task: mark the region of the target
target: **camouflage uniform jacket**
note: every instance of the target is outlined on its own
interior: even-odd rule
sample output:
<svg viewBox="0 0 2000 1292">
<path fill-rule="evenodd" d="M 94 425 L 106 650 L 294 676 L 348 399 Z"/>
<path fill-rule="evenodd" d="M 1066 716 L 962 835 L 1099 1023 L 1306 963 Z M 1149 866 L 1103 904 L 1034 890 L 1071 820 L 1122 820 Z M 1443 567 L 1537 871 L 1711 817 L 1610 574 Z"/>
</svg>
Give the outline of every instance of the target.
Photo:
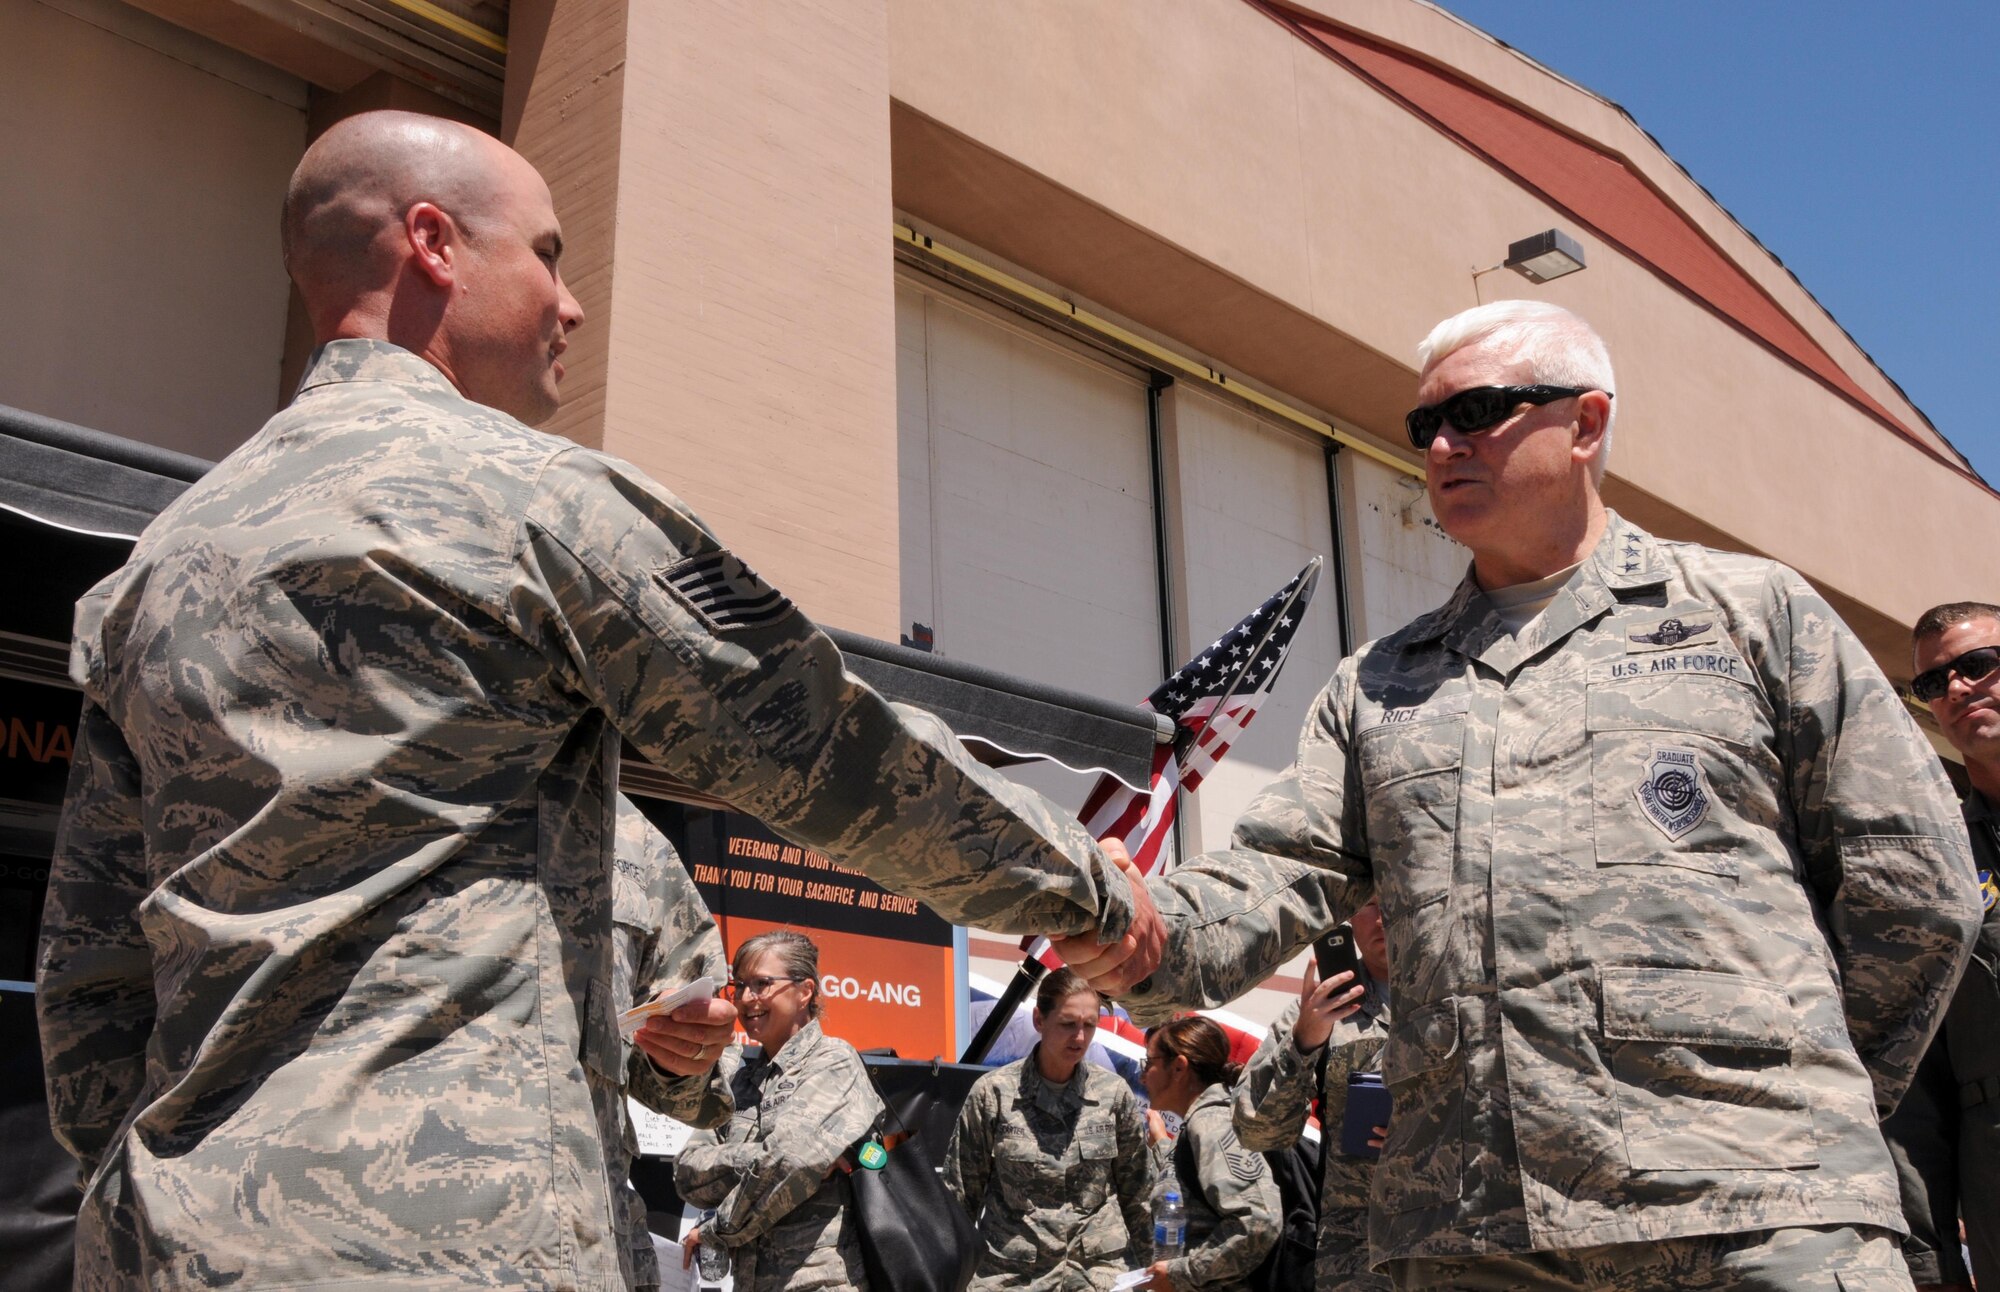
<svg viewBox="0 0 2000 1292">
<path fill-rule="evenodd" d="M 973 1292 L 1102 1292 L 1120 1273 L 1150 1263 L 1152 1160 L 1147 1148 L 1143 1118 L 1130 1088 L 1110 1070 L 1085 1061 L 1062 1087 L 1051 1084 L 1039 1072 L 1036 1047 L 1027 1057 L 980 1077 L 967 1096 L 946 1154 L 944 1181 L 978 1226 L 983 1246 L 972 1286 Z"/>
<path fill-rule="evenodd" d="M 1379 891 L 1389 941 L 1393 1019 L 1383 1061 L 1396 1109 L 1374 1183 L 1370 1244 L 1376 1260 L 1576 1247 L 1799 1225 L 1903 1226 L 1877 1115 L 1895 1104 L 1922 1054 L 1965 958 L 1978 913 L 1964 827 L 1933 753 L 1863 647 L 1797 574 L 1768 561 L 1658 540 L 1613 515 L 1601 542 L 1539 617 L 1511 636 L 1469 575 L 1448 603 L 1344 660 L 1307 722 L 1297 763 L 1251 804 L 1228 848 L 1152 882 L 1170 931 L 1164 964 L 1134 1003 L 1135 1017 L 1235 997 Z"/>
<path fill-rule="evenodd" d="M 838 651 L 788 600 L 757 580 L 679 502 L 633 468 L 463 399 L 429 363 L 384 342 L 349 340 L 318 351 L 295 401 L 150 524 L 127 564 L 79 601 L 71 668 L 86 700 L 50 883 L 37 992 L 53 1124 L 87 1179 L 78 1250 L 82 1287 L 145 1281 L 159 1288 L 285 1285 L 622 1287 L 623 1277 L 600 1128 L 584 1072 L 621 1070 L 612 977 L 612 806 L 620 732 L 658 766 L 964 924 L 1118 935 L 1130 920 L 1130 890 L 1072 818 L 910 727 L 902 715 L 844 670 Z"/>
<path fill-rule="evenodd" d="M 722 941 L 709 912 L 670 842 L 626 796 L 616 796 L 613 889 L 614 953 L 612 996 L 615 1002 L 639 1004 L 707 975 L 720 984 L 730 976 Z M 606 1074 L 586 1065 L 606 1150 L 609 1183 L 619 1208 L 614 1218 L 631 1260 L 627 1276 L 635 1288 L 657 1287 L 661 1280 L 643 1198 L 629 1181 L 630 1166 L 638 1148 L 626 1097 L 693 1126 L 707 1128 L 726 1123 L 734 1106 L 719 1066 L 704 1080 L 675 1077 L 658 1068 L 642 1050 L 628 1041 L 626 1062 L 619 1072 Z"/>
<path fill-rule="evenodd" d="M 1263 1156 L 1240 1143 L 1232 1123 L 1230 1090 L 1219 1083 L 1205 1088 L 1191 1104 L 1178 1137 L 1151 1145 L 1156 1173 L 1174 1175 L 1176 1146 L 1182 1138 L 1188 1143 L 1199 1180 L 1182 1180 L 1186 1216 L 1185 1255 L 1167 1262 L 1167 1274 L 1175 1289 L 1208 1292 L 1250 1292 L 1249 1278 L 1276 1244 L 1280 1222 L 1280 1195 Z"/>
<path fill-rule="evenodd" d="M 1296 998 L 1285 1006 L 1245 1068 L 1234 1098 L 1234 1125 L 1244 1145 L 1268 1153 L 1287 1148 L 1301 1137 L 1315 1097 L 1320 1099 L 1322 1180 L 1315 1268 L 1317 1288 L 1388 1289 L 1388 1280 L 1369 1274 L 1368 1207 L 1375 1159 L 1342 1154 L 1340 1146 L 1350 1073 L 1379 1071 L 1391 1017 L 1382 987 L 1371 979 L 1360 1011 L 1334 1024 L 1323 1048 L 1302 1056 L 1293 1041 L 1300 1005 Z M 1322 1058 L 1324 1062 L 1324 1093 L 1321 1089 Z"/>
<path fill-rule="evenodd" d="M 859 1056 L 847 1041 L 825 1036 L 818 1021 L 808 1021 L 769 1058 L 732 1047 L 723 1060 L 736 1108 L 724 1132 L 697 1132 L 675 1161 L 675 1187 L 692 1204 L 718 1210 L 712 1234 L 731 1250 L 733 1279 L 740 1292 L 797 1292 L 865 1286 L 858 1249 L 847 1223 L 844 1187 L 830 1175 L 842 1154 L 868 1131 L 883 1108 Z"/>
</svg>

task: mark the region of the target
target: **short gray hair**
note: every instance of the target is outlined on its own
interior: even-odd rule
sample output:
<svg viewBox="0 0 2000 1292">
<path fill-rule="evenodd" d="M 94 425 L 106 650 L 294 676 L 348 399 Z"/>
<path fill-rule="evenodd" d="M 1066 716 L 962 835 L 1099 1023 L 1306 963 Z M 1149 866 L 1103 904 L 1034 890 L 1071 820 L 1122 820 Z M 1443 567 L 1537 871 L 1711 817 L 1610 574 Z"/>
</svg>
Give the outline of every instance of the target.
<svg viewBox="0 0 2000 1292">
<path fill-rule="evenodd" d="M 1615 391 L 1615 377 L 1607 346 L 1588 322 L 1574 312 L 1546 302 L 1529 300 L 1506 300 L 1470 308 L 1437 324 L 1416 348 L 1420 372 L 1467 346 L 1484 343 L 1504 352 L 1510 359 L 1527 361 L 1535 383 Z M 1617 407 L 1614 400 L 1605 428 L 1595 474 L 1600 480 L 1608 457 Z"/>
</svg>

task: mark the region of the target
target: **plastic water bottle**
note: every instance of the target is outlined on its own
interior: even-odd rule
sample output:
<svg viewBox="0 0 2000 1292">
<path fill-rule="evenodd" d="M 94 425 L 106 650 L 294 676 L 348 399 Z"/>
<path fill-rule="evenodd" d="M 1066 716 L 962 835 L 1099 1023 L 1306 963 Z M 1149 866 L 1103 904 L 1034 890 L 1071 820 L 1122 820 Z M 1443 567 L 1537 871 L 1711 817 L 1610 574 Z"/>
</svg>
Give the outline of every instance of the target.
<svg viewBox="0 0 2000 1292">
<path fill-rule="evenodd" d="M 696 1258 L 698 1271 L 702 1282 L 709 1284 L 719 1284 L 730 1272 L 730 1259 L 727 1250 L 718 1238 L 713 1235 L 713 1226 L 718 1214 L 713 1208 L 702 1212 L 698 1222 L 700 1237 Z"/>
<path fill-rule="evenodd" d="M 1153 1213 L 1153 1258 L 1155 1262 L 1178 1259 L 1185 1254 L 1186 1213 L 1177 1182 L 1170 1178 L 1164 1181 L 1154 1200 Z"/>
</svg>

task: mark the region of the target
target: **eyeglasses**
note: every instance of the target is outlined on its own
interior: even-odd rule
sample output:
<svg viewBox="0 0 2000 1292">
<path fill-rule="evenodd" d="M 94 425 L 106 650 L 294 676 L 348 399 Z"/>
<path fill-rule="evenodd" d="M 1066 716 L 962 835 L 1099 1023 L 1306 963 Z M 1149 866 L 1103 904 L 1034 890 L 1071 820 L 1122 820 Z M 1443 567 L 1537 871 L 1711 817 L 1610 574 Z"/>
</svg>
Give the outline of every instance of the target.
<svg viewBox="0 0 2000 1292">
<path fill-rule="evenodd" d="M 1420 451 L 1427 451 L 1446 422 L 1463 434 L 1476 434 L 1492 428 L 1508 418 L 1524 403 L 1538 406 L 1590 392 L 1590 388 L 1535 384 L 1473 387 L 1458 392 L 1434 404 L 1416 408 L 1406 415 L 1406 429 L 1412 444 Z"/>
<path fill-rule="evenodd" d="M 738 998 L 751 997 L 763 997 L 781 985 L 790 985 L 804 980 L 797 977 L 757 977 L 747 980 L 732 980 L 727 985 L 727 989 Z"/>
<path fill-rule="evenodd" d="M 1989 645 L 1968 651 L 1945 663 L 1916 675 L 1911 684 L 1911 691 L 1919 701 L 1929 703 L 1943 697 L 1948 692 L 1951 677 L 1956 676 L 1969 682 L 1984 678 L 2000 666 L 2000 646 Z"/>
</svg>

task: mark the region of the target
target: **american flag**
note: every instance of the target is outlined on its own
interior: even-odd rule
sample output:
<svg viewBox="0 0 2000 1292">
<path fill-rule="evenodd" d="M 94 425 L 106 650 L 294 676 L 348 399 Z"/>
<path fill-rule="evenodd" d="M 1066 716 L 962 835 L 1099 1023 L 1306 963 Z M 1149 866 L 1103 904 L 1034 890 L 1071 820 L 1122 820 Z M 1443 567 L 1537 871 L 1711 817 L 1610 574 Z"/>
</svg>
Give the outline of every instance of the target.
<svg viewBox="0 0 2000 1292">
<path fill-rule="evenodd" d="M 1141 705 L 1173 718 L 1178 729 L 1174 741 L 1155 750 L 1148 792 L 1141 792 L 1106 774 L 1100 778 L 1077 816 L 1095 838 L 1122 840 L 1140 871 L 1150 873 L 1158 863 L 1174 819 L 1179 788 L 1193 793 L 1250 722 L 1263 701 L 1270 695 L 1314 591 L 1322 560 L 1316 556 L 1286 585 L 1152 692 Z M 1063 963 L 1043 936 L 1023 939 L 1023 952 L 1052 969 Z"/>
</svg>

